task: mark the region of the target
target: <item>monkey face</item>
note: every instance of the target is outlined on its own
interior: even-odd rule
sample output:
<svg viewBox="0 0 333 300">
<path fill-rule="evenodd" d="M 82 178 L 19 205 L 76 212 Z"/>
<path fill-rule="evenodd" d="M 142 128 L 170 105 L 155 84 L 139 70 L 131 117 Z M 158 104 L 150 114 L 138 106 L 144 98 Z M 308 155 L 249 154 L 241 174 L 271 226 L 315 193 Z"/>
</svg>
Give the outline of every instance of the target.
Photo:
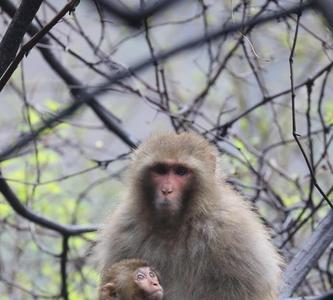
<svg viewBox="0 0 333 300">
<path fill-rule="evenodd" d="M 191 169 L 185 165 L 171 160 L 155 163 L 149 170 L 148 178 L 150 183 L 149 188 L 151 194 L 150 199 L 152 205 L 155 211 L 162 217 L 178 217 L 184 206 L 184 201 L 193 182 L 193 173 Z"/>
<path fill-rule="evenodd" d="M 141 267 L 136 270 L 133 275 L 134 277 L 134 281 L 137 285 L 144 293 L 146 295 L 147 299 L 154 300 L 161 300 L 163 296 L 163 289 L 160 284 L 159 281 L 157 274 L 149 267 Z"/>
</svg>

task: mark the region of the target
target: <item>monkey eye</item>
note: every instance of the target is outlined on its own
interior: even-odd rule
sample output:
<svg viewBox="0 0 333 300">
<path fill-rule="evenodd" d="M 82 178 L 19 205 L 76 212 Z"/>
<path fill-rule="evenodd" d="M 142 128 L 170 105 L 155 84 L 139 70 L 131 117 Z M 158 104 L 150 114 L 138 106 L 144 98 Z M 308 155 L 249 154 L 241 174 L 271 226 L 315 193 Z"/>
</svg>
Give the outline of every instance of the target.
<svg viewBox="0 0 333 300">
<path fill-rule="evenodd" d="M 179 176 L 185 176 L 189 174 L 189 172 L 188 168 L 187 168 L 184 166 L 178 165 L 180 166 L 176 166 L 175 169 L 175 174 Z"/>
<path fill-rule="evenodd" d="M 164 164 L 159 163 L 152 167 L 152 171 L 157 174 L 162 175 L 166 175 L 168 173 L 168 169 L 166 165 Z"/>
<path fill-rule="evenodd" d="M 156 277 L 156 274 L 154 272 L 150 271 L 149 274 L 150 277 L 152 278 Z"/>
<path fill-rule="evenodd" d="M 140 274 L 137 274 L 136 279 L 140 281 L 141 280 L 145 279 L 145 277 L 142 273 L 138 273 Z"/>
</svg>

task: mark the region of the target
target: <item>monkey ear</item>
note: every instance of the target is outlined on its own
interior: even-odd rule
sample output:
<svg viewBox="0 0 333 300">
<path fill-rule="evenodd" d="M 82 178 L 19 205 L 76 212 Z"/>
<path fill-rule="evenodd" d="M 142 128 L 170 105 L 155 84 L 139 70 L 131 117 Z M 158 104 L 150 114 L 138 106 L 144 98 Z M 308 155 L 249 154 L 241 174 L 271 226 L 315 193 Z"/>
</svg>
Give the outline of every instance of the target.
<svg viewBox="0 0 333 300">
<path fill-rule="evenodd" d="M 117 294 L 114 283 L 108 283 L 104 285 L 100 288 L 100 295 L 101 295 L 100 299 L 105 300 L 119 300 L 118 294 Z"/>
</svg>

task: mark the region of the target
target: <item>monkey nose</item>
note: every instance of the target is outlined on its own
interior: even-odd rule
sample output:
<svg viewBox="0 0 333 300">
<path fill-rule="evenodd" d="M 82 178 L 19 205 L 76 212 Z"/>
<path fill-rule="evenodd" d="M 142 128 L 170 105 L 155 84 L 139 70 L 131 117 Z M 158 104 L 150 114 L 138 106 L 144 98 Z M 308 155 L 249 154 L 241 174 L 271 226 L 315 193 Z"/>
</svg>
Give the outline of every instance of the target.
<svg viewBox="0 0 333 300">
<path fill-rule="evenodd" d="M 168 188 L 163 188 L 161 191 L 163 195 L 167 195 L 172 193 L 172 189 Z"/>
<path fill-rule="evenodd" d="M 157 279 L 151 279 L 150 281 L 153 287 L 154 286 L 159 286 L 159 283 Z"/>
</svg>

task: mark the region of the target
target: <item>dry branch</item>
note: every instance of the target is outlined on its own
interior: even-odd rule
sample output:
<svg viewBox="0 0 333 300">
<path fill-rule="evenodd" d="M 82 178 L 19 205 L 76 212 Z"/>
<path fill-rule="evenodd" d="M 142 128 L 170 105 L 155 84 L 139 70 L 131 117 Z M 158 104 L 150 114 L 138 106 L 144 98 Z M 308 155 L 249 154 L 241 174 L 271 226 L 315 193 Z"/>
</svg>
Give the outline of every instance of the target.
<svg viewBox="0 0 333 300">
<path fill-rule="evenodd" d="M 83 88 L 76 88 L 72 90 L 73 95 L 77 97 L 79 101 L 76 101 L 61 111 L 55 116 L 47 120 L 34 132 L 22 136 L 19 140 L 8 146 L 0 152 L 0 161 L 4 161 L 35 139 L 47 128 L 52 128 L 56 123 L 58 121 L 73 114 L 84 104 L 94 107 L 101 106 L 95 98 L 95 96 L 102 94 L 107 91 L 110 86 L 127 78 L 132 74 L 141 71 L 159 61 L 163 61 L 168 59 L 173 56 L 190 49 L 201 46 L 208 41 L 212 41 L 231 34 L 247 27 L 259 25 L 266 23 L 272 20 L 281 18 L 297 12 L 308 10 L 308 9 L 313 7 L 312 2 L 310 1 L 301 5 L 297 5 L 285 10 L 275 13 L 270 13 L 261 17 L 255 17 L 245 22 L 234 23 L 227 27 L 221 29 L 219 28 L 207 34 L 197 36 L 192 39 L 183 42 L 178 45 L 173 47 L 169 50 L 163 51 L 154 57 L 150 58 L 144 59 L 135 64 L 128 70 L 122 70 L 117 74 L 112 76 L 106 81 L 90 92 Z M 7 12 L 8 8 L 12 10 L 13 6 L 8 0 L 3 0 L 0 5 Z M 72 75 L 66 72 L 66 75 L 70 75 L 70 79 L 77 81 Z M 102 111 L 99 115 L 100 118 L 105 116 L 105 112 Z M 63 66 L 55 65 L 54 68 L 63 68 Z M 77 83 L 73 86 L 82 86 Z"/>
<path fill-rule="evenodd" d="M 23 0 L 20 6 L 13 17 L 12 21 L 9 26 L 4 36 L 1 41 L 0 46 L 0 78 L 2 75 L 14 58 L 28 27 L 28 26 L 32 21 L 36 14 L 43 0 Z"/>
<path fill-rule="evenodd" d="M 303 281 L 311 269 L 317 262 L 323 253 L 328 247 L 333 240 L 333 210 L 330 210 L 326 217 L 322 220 L 308 240 L 304 244 L 289 264 L 284 274 L 283 279 L 283 283 L 284 283 L 281 294 L 281 299 L 286 298 L 292 295 L 292 294 Z"/>
<path fill-rule="evenodd" d="M 23 205 L 22 204 L 15 194 L 11 189 L 4 178 L 0 172 L 0 191 L 9 204 L 14 210 L 17 214 L 26 219 L 45 228 L 56 231 L 64 236 L 70 236 L 79 235 L 84 233 L 96 231 L 98 227 L 93 225 L 87 226 L 67 225 L 63 225 L 55 222 L 37 214 Z"/>
</svg>

